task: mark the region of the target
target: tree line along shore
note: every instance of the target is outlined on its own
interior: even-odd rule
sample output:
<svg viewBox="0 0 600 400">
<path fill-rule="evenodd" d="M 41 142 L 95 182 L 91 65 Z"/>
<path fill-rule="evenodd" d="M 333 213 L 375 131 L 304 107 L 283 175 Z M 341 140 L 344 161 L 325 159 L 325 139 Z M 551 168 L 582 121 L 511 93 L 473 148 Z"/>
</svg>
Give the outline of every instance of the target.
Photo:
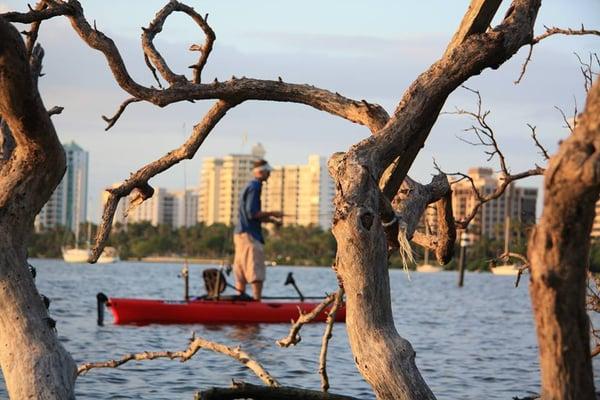
<svg viewBox="0 0 600 400">
<path fill-rule="evenodd" d="M 232 228 L 223 224 L 214 224 L 209 226 L 198 224 L 192 227 L 173 228 L 166 225 L 154 226 L 147 222 L 128 224 L 127 229 L 116 225 L 109 244 L 117 249 L 121 259 L 154 262 L 183 262 L 216 264 L 222 262 L 231 262 L 233 253 Z M 319 227 L 289 226 L 266 232 L 265 257 L 271 264 L 284 265 L 326 266 L 332 265 L 336 250 L 336 243 L 331 231 Z M 73 233 L 62 227 L 34 233 L 29 250 L 29 256 L 36 258 L 61 258 L 61 246 L 73 246 L 75 238 Z M 483 238 L 468 248 L 466 268 L 471 271 L 487 271 L 491 260 L 497 258 L 503 251 L 503 241 Z M 600 243 L 593 243 L 590 255 L 590 268 L 594 271 L 600 271 Z M 527 254 L 527 240 L 517 240 L 510 244 L 512 251 L 522 254 Z M 390 265 L 393 269 L 402 267 L 400 257 L 394 254 L 390 259 Z M 414 254 L 416 264 L 423 263 L 424 253 L 417 250 Z M 456 258 L 443 268 L 447 270 L 457 269 L 458 265 Z M 78 246 L 83 247 L 88 245 L 87 239 L 83 237 Z M 97 226 L 92 225 L 91 232 L 94 238 Z M 81 231 L 88 230 L 82 227 Z"/>
</svg>

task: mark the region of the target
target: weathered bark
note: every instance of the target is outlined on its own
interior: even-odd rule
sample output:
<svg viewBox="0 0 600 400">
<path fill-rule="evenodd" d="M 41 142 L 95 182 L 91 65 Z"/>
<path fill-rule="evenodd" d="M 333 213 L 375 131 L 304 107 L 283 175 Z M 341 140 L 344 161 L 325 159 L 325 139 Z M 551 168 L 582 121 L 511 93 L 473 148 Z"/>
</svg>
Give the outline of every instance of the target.
<svg viewBox="0 0 600 400">
<path fill-rule="evenodd" d="M 542 399 L 595 399 L 590 350 L 589 323 L 585 308 L 586 292 L 586 280 L 591 229 L 595 211 L 595 205 L 600 192 L 600 85 L 597 81 L 588 95 L 586 108 L 578 122 L 574 133 L 562 143 L 557 154 L 551 158 L 545 177 L 543 214 L 530 239 L 528 255 L 531 265 L 530 292 L 534 311 L 539 347 L 542 384 Z"/>
<path fill-rule="evenodd" d="M 415 353 L 409 342 L 400 336 L 396 330 L 391 309 L 386 244 L 382 224 L 382 215 L 380 186 L 387 197 L 392 198 L 397 192 L 416 156 L 423 145 L 448 95 L 468 78 L 489 67 L 497 68 L 532 38 L 534 24 L 540 4 L 539 0 L 514 0 L 502 24 L 482 34 L 472 34 L 418 77 L 405 93 L 393 116 L 381 130 L 354 146 L 346 154 L 337 154 L 330 160 L 329 169 L 337 184 L 333 230 L 338 246 L 336 270 L 342 279 L 347 296 L 347 328 L 350 342 L 357 367 L 380 399 L 430 399 L 435 398 L 415 366 Z M 387 168 L 395 159 L 394 167 Z"/>
<path fill-rule="evenodd" d="M 348 396 L 333 394 L 331 393 L 291 387 L 264 387 L 242 382 L 234 382 L 231 388 L 213 388 L 197 393 L 195 397 L 196 400 L 233 400 L 242 398 L 247 399 L 274 400 L 356 400 L 356 398 Z"/>
<path fill-rule="evenodd" d="M 17 30 L 0 17 L 0 114 L 15 143 L 0 165 L 0 281 L 0 362 L 9 394 L 13 399 L 69 399 L 74 397 L 73 390 L 76 369 L 73 360 L 58 341 L 54 326 L 36 289 L 27 267 L 26 243 L 33 226 L 34 218 L 60 181 L 65 171 L 65 157 L 47 112 L 42 102 L 32 77 L 25 46 Z"/>
</svg>

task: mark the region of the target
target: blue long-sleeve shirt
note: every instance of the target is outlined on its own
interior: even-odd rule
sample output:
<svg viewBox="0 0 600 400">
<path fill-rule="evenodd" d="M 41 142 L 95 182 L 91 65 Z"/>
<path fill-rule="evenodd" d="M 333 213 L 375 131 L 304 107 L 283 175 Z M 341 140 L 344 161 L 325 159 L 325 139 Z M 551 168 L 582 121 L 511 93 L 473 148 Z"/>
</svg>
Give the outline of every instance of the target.
<svg viewBox="0 0 600 400">
<path fill-rule="evenodd" d="M 261 211 L 261 198 L 262 182 L 256 179 L 254 179 L 247 184 L 240 197 L 239 206 L 239 215 L 234 232 L 237 233 L 247 233 L 260 242 L 264 244 L 264 239 L 262 234 L 261 221 L 254 217 L 257 213 Z"/>
</svg>

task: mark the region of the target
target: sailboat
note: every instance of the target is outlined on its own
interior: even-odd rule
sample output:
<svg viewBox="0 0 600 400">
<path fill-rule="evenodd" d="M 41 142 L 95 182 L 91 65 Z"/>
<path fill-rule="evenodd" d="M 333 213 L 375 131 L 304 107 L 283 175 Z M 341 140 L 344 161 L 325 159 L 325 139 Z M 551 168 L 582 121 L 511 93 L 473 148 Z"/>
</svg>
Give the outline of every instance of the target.
<svg viewBox="0 0 600 400">
<path fill-rule="evenodd" d="M 424 259 L 423 264 L 419 265 L 417 265 L 416 270 L 417 272 L 426 273 L 432 273 L 439 272 L 443 270 L 443 267 L 430 264 L 429 263 L 429 249 L 425 247 Z M 429 233 L 429 226 L 426 220 L 425 223 L 425 229 L 427 236 Z"/>
<path fill-rule="evenodd" d="M 91 232 L 91 223 L 88 222 L 88 240 L 86 248 L 78 248 L 79 227 L 76 227 L 75 236 L 75 248 L 70 248 L 62 247 L 62 252 L 63 260 L 68 263 L 87 263 L 91 252 L 90 246 Z M 96 263 L 112 263 L 120 261 L 120 258 L 117 251 L 114 247 L 107 247 L 106 246 Z"/>
<path fill-rule="evenodd" d="M 518 275 L 520 265 L 510 264 L 506 264 L 489 268 L 491 269 L 492 274 L 497 275 L 514 276 Z M 508 255 L 509 251 L 508 246 L 509 248 L 510 223 L 510 218 L 507 214 L 505 221 L 504 254 Z"/>
</svg>

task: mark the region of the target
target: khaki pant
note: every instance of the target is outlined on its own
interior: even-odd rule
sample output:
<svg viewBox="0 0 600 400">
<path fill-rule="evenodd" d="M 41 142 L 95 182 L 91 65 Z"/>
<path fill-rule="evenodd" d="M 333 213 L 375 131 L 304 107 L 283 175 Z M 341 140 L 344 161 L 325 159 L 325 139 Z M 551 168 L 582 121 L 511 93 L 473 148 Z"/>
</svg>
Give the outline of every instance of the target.
<svg viewBox="0 0 600 400">
<path fill-rule="evenodd" d="M 236 281 L 243 284 L 256 282 L 265 280 L 266 272 L 264 252 L 264 248 L 262 243 L 255 239 L 249 233 L 241 233 L 239 234 L 234 234 L 234 246 L 235 252 L 233 269 Z"/>
</svg>

